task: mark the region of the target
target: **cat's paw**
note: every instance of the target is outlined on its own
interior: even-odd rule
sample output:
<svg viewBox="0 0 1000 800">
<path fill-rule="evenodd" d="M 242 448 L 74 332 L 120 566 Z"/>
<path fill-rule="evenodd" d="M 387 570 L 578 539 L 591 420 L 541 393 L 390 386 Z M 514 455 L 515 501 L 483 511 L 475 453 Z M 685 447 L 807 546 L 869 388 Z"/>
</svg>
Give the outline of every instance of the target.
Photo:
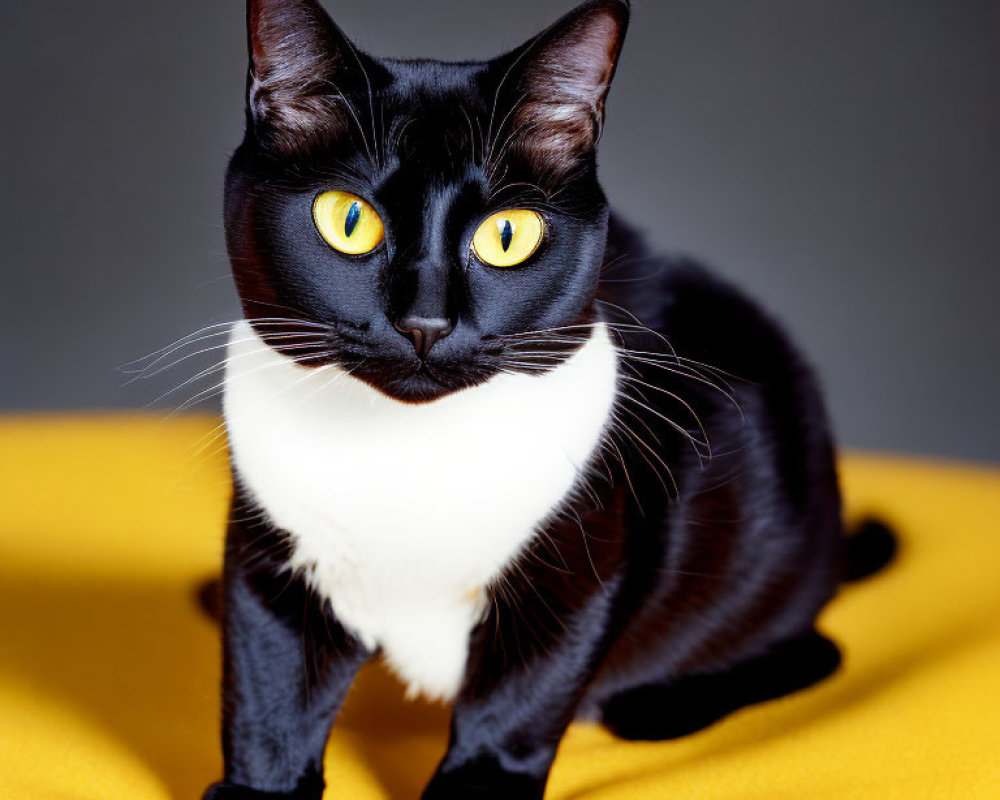
<svg viewBox="0 0 1000 800">
<path fill-rule="evenodd" d="M 212 785 L 208 788 L 203 796 L 202 800 L 322 800 L 323 786 L 310 785 L 304 786 L 300 785 L 297 789 L 289 792 L 273 792 L 263 791 L 225 782 L 221 782 Z"/>
<path fill-rule="evenodd" d="M 423 793 L 421 800 L 542 800 L 545 787 L 545 779 L 530 775 L 516 774 L 498 770 L 484 770 L 475 766 L 445 773 L 439 772 L 434 777 Z"/>
</svg>

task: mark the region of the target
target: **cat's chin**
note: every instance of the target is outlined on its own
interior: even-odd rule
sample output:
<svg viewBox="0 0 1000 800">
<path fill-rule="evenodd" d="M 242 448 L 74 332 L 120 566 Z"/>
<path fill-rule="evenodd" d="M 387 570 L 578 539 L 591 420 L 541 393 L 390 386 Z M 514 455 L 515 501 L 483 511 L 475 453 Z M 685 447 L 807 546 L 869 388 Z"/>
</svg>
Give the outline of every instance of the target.
<svg viewBox="0 0 1000 800">
<path fill-rule="evenodd" d="M 478 380 L 470 380 L 467 376 L 461 379 L 438 373 L 432 373 L 424 368 L 405 375 L 384 375 L 372 376 L 356 373 L 354 377 L 359 377 L 378 391 L 397 401 L 412 404 L 422 404 L 432 402 L 458 391 L 480 383 L 489 376 L 484 376 Z"/>
</svg>

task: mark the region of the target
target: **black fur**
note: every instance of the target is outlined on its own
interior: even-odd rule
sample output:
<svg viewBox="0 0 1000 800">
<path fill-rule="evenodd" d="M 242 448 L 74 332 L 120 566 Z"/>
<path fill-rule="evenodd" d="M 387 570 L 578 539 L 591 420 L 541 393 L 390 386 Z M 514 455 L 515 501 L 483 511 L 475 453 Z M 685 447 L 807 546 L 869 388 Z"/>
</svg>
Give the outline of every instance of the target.
<svg viewBox="0 0 1000 800">
<path fill-rule="evenodd" d="M 281 535 L 260 522 L 249 521 L 250 506 L 236 492 L 226 544 L 224 578 L 223 753 L 226 767 L 225 782 L 210 789 L 208 798 L 319 798 L 323 791 L 322 758 L 330 727 L 359 666 L 371 655 L 312 599 L 303 583 L 281 573 L 288 546 Z M 244 786 L 265 794 L 241 793 Z"/>
<path fill-rule="evenodd" d="M 547 370 L 585 341 L 595 319 L 609 323 L 621 348 L 623 377 L 613 429 L 578 494 L 492 588 L 489 617 L 472 631 L 464 681 L 454 705 L 449 748 L 424 798 L 541 798 L 559 741 L 574 717 L 597 718 L 625 739 L 661 739 L 690 733 L 741 707 L 806 687 L 837 669 L 838 649 L 815 630 L 815 619 L 845 576 L 867 575 L 891 558 L 892 534 L 867 529 L 848 554 L 828 422 L 812 372 L 781 329 L 740 292 L 693 263 L 652 255 L 640 237 L 610 212 L 596 177 L 594 148 L 629 8 L 622 0 L 591 0 L 524 47 L 494 61 L 453 65 L 381 60 L 357 52 L 312 0 L 256 0 L 250 4 L 251 76 L 247 136 L 233 158 L 227 180 L 226 221 L 234 272 L 246 315 L 271 345 L 309 366 L 335 360 L 381 391 L 404 402 L 425 402 L 490 378 L 516 357 L 515 370 Z M 298 580 L 282 571 L 289 543 L 237 488 L 225 564 L 224 782 L 208 790 L 213 799 L 320 798 L 323 748 L 338 708 L 368 652 Z M 342 188 L 368 198 L 388 224 L 386 244 L 366 256 L 342 256 L 326 245 L 316 232 L 308 208 L 317 191 Z M 547 218 L 544 244 L 526 267 L 500 271 L 477 262 L 468 248 L 476 223 L 494 209 L 534 207 Z M 406 315 L 447 319 L 453 328 L 422 360 L 393 324 Z M 278 327 L 262 318 L 290 317 Z"/>
</svg>

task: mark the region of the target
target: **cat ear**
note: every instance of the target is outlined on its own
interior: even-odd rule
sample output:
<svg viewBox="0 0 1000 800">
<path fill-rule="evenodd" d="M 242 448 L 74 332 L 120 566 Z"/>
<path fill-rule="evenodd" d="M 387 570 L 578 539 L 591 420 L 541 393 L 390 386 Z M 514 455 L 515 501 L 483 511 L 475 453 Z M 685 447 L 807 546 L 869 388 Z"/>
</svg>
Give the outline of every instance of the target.
<svg viewBox="0 0 1000 800">
<path fill-rule="evenodd" d="M 265 147 L 274 147 L 286 154 L 294 154 L 314 144 L 328 142 L 347 131 L 350 121 L 348 103 L 342 92 L 360 66 L 360 56 L 352 44 L 315 0 L 248 0 L 248 34 L 250 57 L 247 105 L 248 123 L 256 140 Z"/>
<path fill-rule="evenodd" d="M 582 154 L 594 149 L 603 124 L 605 100 L 613 77 L 628 24 L 630 4 L 625 0 L 590 0 L 569 13 L 537 37 L 509 56 L 513 59 L 503 83 L 511 83 L 517 94 L 513 99 L 516 104 L 511 127 L 517 148 L 537 169 L 559 173 L 570 169 Z"/>
</svg>

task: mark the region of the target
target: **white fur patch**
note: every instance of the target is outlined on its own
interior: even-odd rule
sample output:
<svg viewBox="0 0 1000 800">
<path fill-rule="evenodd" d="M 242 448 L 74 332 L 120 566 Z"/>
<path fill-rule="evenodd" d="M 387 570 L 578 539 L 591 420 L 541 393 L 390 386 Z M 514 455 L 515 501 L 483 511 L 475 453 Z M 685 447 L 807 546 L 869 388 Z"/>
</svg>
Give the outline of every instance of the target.
<svg viewBox="0 0 1000 800">
<path fill-rule="evenodd" d="M 369 647 L 378 647 L 412 691 L 439 698 L 454 697 L 464 675 L 469 633 L 485 612 L 484 588 L 507 567 L 570 490 L 598 445 L 608 420 L 616 389 L 616 352 L 604 326 L 596 326 L 590 340 L 562 365 L 539 376 L 500 374 L 482 384 L 418 406 L 397 402 L 336 368 L 304 369 L 259 340 L 249 323 L 236 324 L 230 340 L 224 407 L 233 458 L 241 481 L 275 524 L 291 534 L 294 545 L 290 567 L 302 571 L 318 593 L 327 598 L 340 621 Z"/>
</svg>

